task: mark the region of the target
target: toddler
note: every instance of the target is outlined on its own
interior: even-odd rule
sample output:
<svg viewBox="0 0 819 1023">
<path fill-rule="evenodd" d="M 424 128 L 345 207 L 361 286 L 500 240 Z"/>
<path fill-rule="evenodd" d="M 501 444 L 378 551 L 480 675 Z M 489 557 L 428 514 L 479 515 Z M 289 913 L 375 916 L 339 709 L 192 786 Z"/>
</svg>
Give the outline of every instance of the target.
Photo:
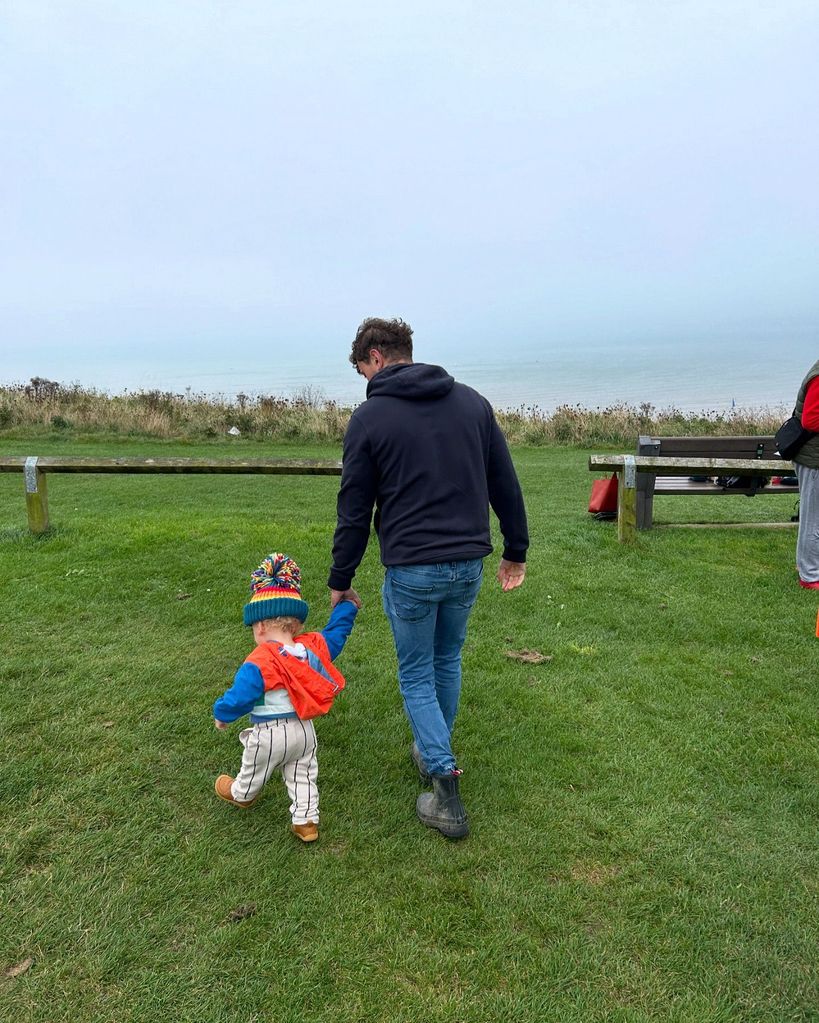
<svg viewBox="0 0 819 1023">
<path fill-rule="evenodd" d="M 327 713 L 337 693 L 345 686 L 345 680 L 333 664 L 350 634 L 359 607 L 351 601 L 341 601 L 333 609 L 328 623 L 321 632 L 301 632 L 309 607 L 301 596 L 301 574 L 297 563 L 282 553 L 271 553 L 251 575 L 250 600 L 244 607 L 244 624 L 251 627 L 257 645 L 235 674 L 233 685 L 213 705 L 215 728 L 224 730 L 229 723 L 249 713 L 251 725 L 239 733 L 243 749 L 241 768 L 235 779 L 225 773 L 216 778 L 215 791 L 220 798 L 244 809 L 253 806 L 270 775 L 280 770 L 290 798 L 291 831 L 305 843 L 318 839 L 319 799 L 317 784 L 316 736 L 312 718 Z"/>
</svg>

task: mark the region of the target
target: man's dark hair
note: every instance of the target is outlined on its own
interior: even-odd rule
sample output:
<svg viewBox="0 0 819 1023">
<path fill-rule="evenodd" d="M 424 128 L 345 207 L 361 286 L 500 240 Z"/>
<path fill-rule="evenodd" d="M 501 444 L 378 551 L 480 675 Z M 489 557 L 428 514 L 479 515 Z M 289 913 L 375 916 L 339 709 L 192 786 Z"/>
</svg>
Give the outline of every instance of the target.
<svg viewBox="0 0 819 1023">
<path fill-rule="evenodd" d="M 400 318 L 389 320 L 373 317 L 364 320 L 359 327 L 352 345 L 350 361 L 355 367 L 358 362 L 367 362 L 372 349 L 380 350 L 386 362 L 412 360 L 412 328 Z"/>
</svg>

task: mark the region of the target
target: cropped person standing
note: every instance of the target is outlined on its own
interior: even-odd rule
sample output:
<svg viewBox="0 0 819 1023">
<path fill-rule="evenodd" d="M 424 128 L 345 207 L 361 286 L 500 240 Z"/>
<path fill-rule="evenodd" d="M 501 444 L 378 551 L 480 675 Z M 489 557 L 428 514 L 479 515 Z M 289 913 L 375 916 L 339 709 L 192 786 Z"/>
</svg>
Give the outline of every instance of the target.
<svg viewBox="0 0 819 1023">
<path fill-rule="evenodd" d="M 793 458 L 799 483 L 800 498 L 797 549 L 797 565 L 800 587 L 819 590 L 819 435 L 809 438 Z M 795 414 L 800 417 L 804 429 L 819 432 L 819 360 L 808 371 L 800 387 L 796 401 Z"/>
<path fill-rule="evenodd" d="M 471 388 L 456 382 L 442 367 L 412 362 L 412 329 L 404 321 L 369 318 L 360 324 L 349 360 L 367 380 L 367 400 L 353 412 L 344 440 L 343 467 L 330 575 L 331 603 L 359 597 L 350 586 L 369 540 L 373 506 L 384 571 L 383 604 L 392 629 L 398 660 L 399 686 L 414 739 L 412 755 L 423 781 L 431 781 L 433 790 L 418 797 L 416 810 L 421 822 L 454 839 L 468 835 L 468 820 L 460 797 L 459 777 L 451 741 L 461 687 L 461 655 L 469 616 L 482 582 L 483 559 L 491 553 L 489 507 L 497 514 L 505 545 L 496 577 L 506 592 L 524 583 L 528 532 L 522 493 L 507 445 L 487 400 Z"/>
</svg>

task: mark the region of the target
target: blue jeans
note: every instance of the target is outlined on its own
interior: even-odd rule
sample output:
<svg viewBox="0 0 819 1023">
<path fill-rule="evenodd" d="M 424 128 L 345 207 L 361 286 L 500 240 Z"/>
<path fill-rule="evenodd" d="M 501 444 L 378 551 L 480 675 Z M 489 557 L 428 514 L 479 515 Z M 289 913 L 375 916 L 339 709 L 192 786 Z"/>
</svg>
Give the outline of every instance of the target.
<svg viewBox="0 0 819 1023">
<path fill-rule="evenodd" d="M 384 608 L 392 628 L 398 660 L 399 683 L 406 713 L 417 745 L 430 773 L 446 774 L 456 766 L 451 746 L 451 735 L 458 707 L 461 684 L 461 651 L 465 638 L 468 619 L 481 585 L 483 566 L 482 558 L 437 564 L 387 567 L 382 591 Z"/>
</svg>

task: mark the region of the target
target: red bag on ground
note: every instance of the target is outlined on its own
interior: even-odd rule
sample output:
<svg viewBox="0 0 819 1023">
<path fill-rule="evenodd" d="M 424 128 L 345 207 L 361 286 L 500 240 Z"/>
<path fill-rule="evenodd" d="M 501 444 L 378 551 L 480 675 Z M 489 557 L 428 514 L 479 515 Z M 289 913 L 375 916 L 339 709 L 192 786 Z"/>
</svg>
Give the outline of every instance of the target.
<svg viewBox="0 0 819 1023">
<path fill-rule="evenodd" d="M 610 478 L 593 480 L 588 509 L 590 513 L 611 512 L 616 512 L 618 503 L 618 480 L 616 472 Z"/>
</svg>

